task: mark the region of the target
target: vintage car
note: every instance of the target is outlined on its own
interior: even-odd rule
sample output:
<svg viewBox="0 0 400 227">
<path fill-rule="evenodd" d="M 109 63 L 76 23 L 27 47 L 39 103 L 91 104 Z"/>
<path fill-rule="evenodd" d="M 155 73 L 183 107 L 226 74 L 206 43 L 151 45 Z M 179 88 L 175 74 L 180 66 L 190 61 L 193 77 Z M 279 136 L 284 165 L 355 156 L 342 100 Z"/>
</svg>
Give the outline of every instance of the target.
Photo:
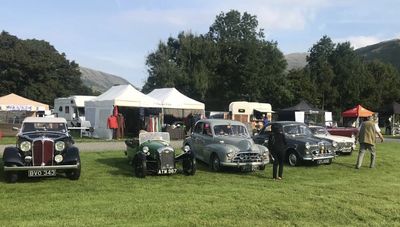
<svg viewBox="0 0 400 227">
<path fill-rule="evenodd" d="M 303 123 L 296 122 L 292 121 L 279 121 L 270 123 L 267 127 L 263 127 L 259 134 L 255 135 L 253 138 L 256 144 L 267 144 L 269 138 L 271 126 L 274 125 L 281 128 L 284 133 L 287 144 L 286 150 L 287 160 L 290 166 L 295 166 L 300 165 L 302 161 L 307 161 L 312 162 L 318 164 L 330 164 L 335 157 L 334 147 L 336 144 L 319 138 L 314 136 L 308 127 L 308 126 Z"/>
<path fill-rule="evenodd" d="M 67 121 L 63 118 L 54 118 L 28 117 L 22 122 L 22 128 L 14 128 L 20 132 L 17 135 L 16 147 L 6 147 L 3 154 L 4 170 L 4 175 L 7 182 L 13 183 L 17 181 L 20 172 L 27 172 L 27 177 L 42 177 L 55 176 L 59 173 L 65 173 L 67 177 L 73 180 L 79 179 L 81 171 L 81 165 L 79 151 L 77 147 L 73 146 L 74 142 L 67 129 Z"/>
<path fill-rule="evenodd" d="M 236 167 L 243 171 L 254 171 L 258 169 L 263 170 L 265 169 L 265 165 L 270 162 L 269 150 L 264 146 L 255 144 L 252 140 L 246 127 L 243 123 L 231 120 L 213 119 L 209 119 L 207 120 L 198 120 L 190 137 L 186 138 L 184 141 L 184 146 L 189 146 L 192 151 L 194 151 L 196 158 L 208 164 L 213 171 L 217 171 L 221 170 L 221 167 Z"/>
<path fill-rule="evenodd" d="M 352 138 L 356 138 L 358 134 L 358 128 L 352 127 L 327 127 L 327 131 L 332 135 L 343 136 Z"/>
<path fill-rule="evenodd" d="M 314 136 L 318 137 L 322 139 L 326 139 L 332 143 L 336 143 L 336 145 L 334 148 L 336 154 L 347 154 L 351 155 L 356 146 L 355 139 L 354 137 L 350 138 L 350 137 L 339 136 L 333 135 L 330 134 L 325 127 L 321 126 L 309 126 L 310 129 Z"/>
<path fill-rule="evenodd" d="M 176 162 L 182 162 L 183 172 L 187 175 L 194 175 L 196 171 L 196 161 L 194 155 L 189 146 L 183 146 L 183 153 L 177 155 L 174 149 L 170 145 L 170 135 L 166 132 L 141 132 L 138 139 L 126 140 L 127 149 L 125 152 L 129 162 L 133 167 L 134 174 L 138 177 L 143 178 L 148 174 L 169 175 L 177 172 Z"/>
</svg>

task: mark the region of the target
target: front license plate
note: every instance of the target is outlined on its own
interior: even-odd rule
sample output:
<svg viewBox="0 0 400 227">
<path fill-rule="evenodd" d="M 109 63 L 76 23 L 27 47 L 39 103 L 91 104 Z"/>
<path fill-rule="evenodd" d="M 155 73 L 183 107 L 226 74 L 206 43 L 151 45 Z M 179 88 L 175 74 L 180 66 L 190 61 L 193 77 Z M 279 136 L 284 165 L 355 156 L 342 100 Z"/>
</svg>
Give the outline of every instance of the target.
<svg viewBox="0 0 400 227">
<path fill-rule="evenodd" d="M 40 177 L 55 176 L 56 174 L 56 170 L 29 170 L 28 173 L 28 177 Z"/>
<path fill-rule="evenodd" d="M 163 170 L 159 170 L 158 173 L 159 174 L 173 174 L 177 172 L 177 169 L 161 169 Z"/>
<path fill-rule="evenodd" d="M 325 164 L 330 162 L 330 159 L 320 159 L 322 160 L 318 160 L 317 163 L 320 164 Z"/>
<path fill-rule="evenodd" d="M 242 171 L 254 171 L 258 170 L 258 167 L 256 166 L 247 165 L 249 166 L 244 166 L 242 167 Z"/>
</svg>

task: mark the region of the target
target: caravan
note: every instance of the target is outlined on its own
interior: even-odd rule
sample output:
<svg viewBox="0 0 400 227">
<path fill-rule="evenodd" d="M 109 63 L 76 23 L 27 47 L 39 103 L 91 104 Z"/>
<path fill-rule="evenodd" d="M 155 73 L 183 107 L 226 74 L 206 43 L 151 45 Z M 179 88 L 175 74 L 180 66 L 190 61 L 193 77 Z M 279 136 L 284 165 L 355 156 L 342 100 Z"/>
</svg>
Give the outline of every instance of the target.
<svg viewBox="0 0 400 227">
<path fill-rule="evenodd" d="M 54 109 L 53 113 L 56 114 L 57 117 L 61 117 L 66 119 L 68 124 L 68 126 L 76 127 L 87 126 L 87 122 L 85 119 L 85 111 L 84 102 L 87 101 L 94 99 L 97 96 L 72 96 L 68 97 L 58 98 L 54 100 Z"/>
</svg>

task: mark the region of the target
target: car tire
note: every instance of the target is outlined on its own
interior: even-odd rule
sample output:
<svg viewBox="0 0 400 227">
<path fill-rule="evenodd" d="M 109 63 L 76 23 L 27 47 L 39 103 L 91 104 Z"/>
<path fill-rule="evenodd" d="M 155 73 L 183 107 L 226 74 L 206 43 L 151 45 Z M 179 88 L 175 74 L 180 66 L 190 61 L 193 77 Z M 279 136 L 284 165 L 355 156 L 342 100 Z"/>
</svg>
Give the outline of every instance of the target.
<svg viewBox="0 0 400 227">
<path fill-rule="evenodd" d="M 213 172 L 217 172 L 221 170 L 220 160 L 217 154 L 214 153 L 211 157 L 210 160 L 210 165 L 211 169 Z"/>
<path fill-rule="evenodd" d="M 14 171 L 7 171 L 5 172 L 4 173 L 4 177 L 6 182 L 9 183 L 16 183 L 18 179 L 18 173 Z M 14 167 L 17 165 L 5 165 L 10 167 Z"/>
<path fill-rule="evenodd" d="M 79 166 L 78 167 L 77 169 L 69 170 L 66 172 L 67 177 L 71 180 L 78 180 L 80 178 L 81 172 L 81 165 L 80 158 L 77 159 L 79 160 L 75 163 Z"/>
<path fill-rule="evenodd" d="M 263 171 L 264 169 L 265 171 L 266 166 L 267 165 L 260 165 L 259 170 Z"/>
<path fill-rule="evenodd" d="M 137 154 L 136 155 L 133 164 L 134 168 L 134 172 L 135 176 L 140 178 L 144 178 L 146 177 L 147 167 L 146 162 L 146 158 L 145 154 L 139 153 Z"/>
<path fill-rule="evenodd" d="M 196 161 L 194 155 L 190 154 L 189 157 L 188 157 L 184 159 L 182 164 L 183 166 L 183 172 L 187 175 L 195 175 L 195 173 L 197 169 Z"/>
<path fill-rule="evenodd" d="M 288 164 L 291 166 L 298 166 L 300 162 L 300 159 L 298 155 L 295 151 L 291 151 L 290 153 L 289 151 L 288 160 Z"/>
</svg>

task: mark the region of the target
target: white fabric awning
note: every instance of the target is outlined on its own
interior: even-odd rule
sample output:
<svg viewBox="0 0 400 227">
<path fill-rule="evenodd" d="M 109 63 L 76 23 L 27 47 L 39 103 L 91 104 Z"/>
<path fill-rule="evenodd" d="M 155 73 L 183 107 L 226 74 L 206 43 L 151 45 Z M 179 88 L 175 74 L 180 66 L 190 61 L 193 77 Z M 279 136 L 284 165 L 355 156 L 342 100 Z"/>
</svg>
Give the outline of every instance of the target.
<svg viewBox="0 0 400 227">
<path fill-rule="evenodd" d="M 161 102 L 163 108 L 180 109 L 204 110 L 205 108 L 205 104 L 198 101 L 197 101 L 186 96 L 178 91 L 177 89 L 173 88 L 161 88 L 159 89 L 155 89 L 147 95 Z"/>
</svg>

